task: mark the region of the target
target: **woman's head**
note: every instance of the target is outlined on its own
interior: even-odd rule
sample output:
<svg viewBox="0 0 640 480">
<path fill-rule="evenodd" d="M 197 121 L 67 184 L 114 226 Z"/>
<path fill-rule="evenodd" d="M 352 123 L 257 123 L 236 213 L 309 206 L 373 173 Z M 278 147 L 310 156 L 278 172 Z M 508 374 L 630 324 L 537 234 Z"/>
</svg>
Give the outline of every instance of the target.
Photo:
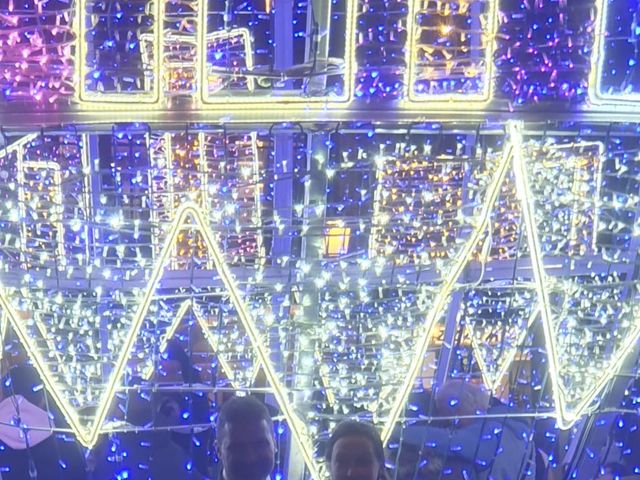
<svg viewBox="0 0 640 480">
<path fill-rule="evenodd" d="M 378 433 L 372 425 L 352 420 L 341 422 L 333 431 L 327 447 L 326 458 L 330 470 L 331 480 L 382 480 L 387 478 L 385 468 L 384 448 Z"/>
<path fill-rule="evenodd" d="M 487 411 L 489 406 L 490 398 L 489 393 L 480 386 L 463 380 L 449 380 L 438 389 L 435 396 L 436 414 L 444 416 L 457 416 L 470 417 Z M 474 420 L 467 418 L 460 421 L 462 425 L 470 423 Z"/>
</svg>

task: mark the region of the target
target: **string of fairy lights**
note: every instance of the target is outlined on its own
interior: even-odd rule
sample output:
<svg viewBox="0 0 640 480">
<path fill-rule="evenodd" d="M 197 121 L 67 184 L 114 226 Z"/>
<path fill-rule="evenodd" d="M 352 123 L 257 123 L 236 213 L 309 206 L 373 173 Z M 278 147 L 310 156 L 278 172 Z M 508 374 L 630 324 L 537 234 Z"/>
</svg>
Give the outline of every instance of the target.
<svg viewBox="0 0 640 480">
<path fill-rule="evenodd" d="M 293 24 L 287 61 L 281 60 L 276 46 L 278 31 L 274 26 L 279 11 L 269 2 L 187 2 L 62 2 L 26 0 L 5 0 L 1 6 L 0 55 L 2 106 L 6 109 L 16 102 L 31 102 L 47 108 L 99 109 L 102 103 L 123 110 L 135 99 L 153 109 L 181 106 L 188 108 L 216 108 L 217 104 L 262 102 L 274 90 L 289 102 L 309 105 L 392 99 L 408 100 L 407 104 L 453 100 L 506 101 L 513 109 L 530 103 L 565 102 L 580 106 L 624 104 L 637 98 L 637 41 L 638 7 L 635 2 L 591 0 L 587 2 L 498 0 L 451 2 L 342 0 L 331 2 L 326 11 L 316 12 L 314 2 L 291 2 L 290 20 Z M 310 52 L 306 32 L 310 29 L 317 39 Z M 327 20 L 332 29 L 330 35 L 318 30 Z M 323 82 L 313 80 L 318 76 L 325 78 Z"/>
<path fill-rule="evenodd" d="M 474 375 L 504 398 L 521 397 L 534 411 L 546 404 L 555 406 L 558 423 L 569 427 L 589 410 L 623 363 L 638 334 L 633 247 L 619 240 L 635 229 L 634 191 L 610 183 L 638 165 L 634 138 L 597 130 L 578 140 L 575 133 L 557 137 L 521 131 L 515 123 L 507 135 L 470 130 L 466 134 L 425 129 L 418 133 L 386 133 L 370 126 L 359 133 L 328 130 L 331 148 L 325 152 L 306 151 L 289 172 L 294 181 L 327 183 L 326 204 L 293 207 L 289 219 L 265 201 L 273 195 L 275 173 L 268 165 L 279 134 L 265 131 L 231 132 L 218 131 L 146 132 L 138 125 L 123 125 L 106 134 L 65 133 L 30 135 L 17 139 L 2 151 L 2 301 L 11 325 L 29 351 L 74 429 L 88 446 L 97 440 L 114 394 L 133 376 L 147 377 L 163 347 L 157 341 L 174 337 L 187 317 L 217 358 L 219 387 L 250 388 L 261 368 L 267 372 L 267 384 L 280 392 L 277 397 L 294 440 L 299 441 L 311 471 L 316 468 L 312 443 L 328 427 L 327 416 L 360 415 L 373 421 L 388 434 L 400 418 L 416 375 L 426 387 L 434 382 L 449 305 L 460 291 L 459 319 L 471 357 L 453 368 L 453 375 Z M 507 378 L 514 365 L 526 358 L 531 329 L 544 326 L 551 387 L 537 403 Z M 332 238 L 321 243 L 320 259 L 310 260 L 295 253 L 277 254 L 277 235 L 303 240 L 313 237 L 302 220 L 317 215 Z M 310 373 L 316 378 L 301 400 L 291 396 L 300 390 L 293 378 Z M 308 177 L 307 155 L 326 164 L 324 178 Z M 321 131 L 293 133 L 301 148 Z M 317 319 L 306 327 L 310 298 L 316 298 Z M 308 350 L 316 362 L 298 362 L 295 357 Z M 556 272 L 554 263 L 569 261 L 572 266 Z"/>
</svg>

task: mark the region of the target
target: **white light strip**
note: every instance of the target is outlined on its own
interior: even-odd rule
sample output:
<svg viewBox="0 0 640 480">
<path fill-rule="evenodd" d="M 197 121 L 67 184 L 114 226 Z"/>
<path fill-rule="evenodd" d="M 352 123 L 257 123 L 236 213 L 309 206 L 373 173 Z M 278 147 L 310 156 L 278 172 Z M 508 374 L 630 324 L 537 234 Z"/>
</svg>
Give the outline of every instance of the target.
<svg viewBox="0 0 640 480">
<path fill-rule="evenodd" d="M 523 143 L 522 138 L 522 132 L 523 126 L 522 122 L 513 122 L 509 125 L 511 138 L 515 145 L 513 160 L 513 166 L 516 189 L 521 206 L 522 215 L 526 230 L 526 234 L 534 276 L 534 282 L 538 296 L 539 308 L 542 316 L 544 333 L 547 347 L 549 371 L 553 384 L 552 388 L 554 401 L 559 423 L 563 421 L 562 408 L 562 402 L 558 386 L 558 361 L 553 344 L 552 315 L 548 293 L 545 287 L 546 278 L 539 241 L 535 224 L 533 199 L 529 188 L 525 166 L 522 156 Z"/>
<path fill-rule="evenodd" d="M 590 101 L 595 105 L 632 107 L 633 110 L 640 108 L 640 92 L 630 93 L 603 93 L 601 84 L 605 66 L 605 41 L 608 35 L 606 29 L 608 13 L 608 5 L 613 0 L 595 0 L 595 9 L 596 13 L 594 39 L 594 44 L 591 51 L 590 60 L 591 65 L 589 77 L 589 85 L 588 89 Z"/>
<path fill-rule="evenodd" d="M 640 318 L 635 318 L 635 325 L 620 350 L 598 379 L 583 397 L 580 403 L 570 410 L 565 397 L 555 339 L 553 315 L 547 290 L 548 281 L 544 267 L 542 252 L 536 226 L 534 200 L 530 189 L 526 167 L 522 154 L 522 123 L 513 123 L 509 125 L 514 141 L 518 147 L 514 150 L 513 165 L 517 189 L 527 233 L 527 238 L 540 310 L 542 315 L 543 327 L 548 357 L 549 374 L 552 382 L 552 392 L 555 405 L 558 426 L 563 429 L 571 428 L 580 417 L 590 412 L 595 408 L 594 400 L 603 388 L 620 370 L 627 356 L 634 347 L 640 338 Z"/>
<path fill-rule="evenodd" d="M 179 326 L 187 312 L 191 309 L 210 346 L 215 354 L 224 373 L 231 382 L 232 387 L 239 390 L 248 387 L 248 385 L 242 385 L 234 380 L 234 370 L 224 357 L 223 353 L 219 351 L 219 343 L 218 339 L 210 330 L 202 314 L 193 299 L 183 301 L 174 317 L 174 320 L 165 334 L 161 336 L 161 345 L 158 352 L 163 353 L 167 347 L 169 340 L 174 337 Z M 254 383 L 260 368 L 259 362 L 255 361 L 250 378 L 250 384 Z M 146 380 L 150 380 L 155 370 L 155 365 L 150 365 L 147 369 L 143 376 Z"/>
<path fill-rule="evenodd" d="M 285 388 L 279 380 L 271 364 L 267 347 L 263 344 L 258 331 L 218 246 L 214 235 L 196 204 L 189 202 L 179 208 L 158 260 L 153 269 L 142 298 L 136 309 L 132 324 L 123 345 L 119 346 L 119 356 L 107 383 L 107 387 L 98 405 L 93 425 L 88 429 L 82 426 L 79 420 L 78 413 L 63 394 L 63 388 L 53 379 L 46 362 L 26 327 L 18 312 L 11 303 L 5 286 L 0 283 L 0 306 L 7 312 L 11 323 L 21 341 L 33 359 L 34 364 L 47 388 L 69 422 L 81 443 L 88 447 L 93 446 L 97 440 L 119 382 L 123 374 L 141 326 L 150 306 L 161 277 L 177 239 L 179 231 L 185 228 L 200 230 L 215 266 L 255 350 L 278 403 L 307 466 L 314 478 L 320 478 L 317 470 L 305 425 L 298 417 L 291 406 Z M 186 223 L 190 217 L 194 223 Z"/>
<path fill-rule="evenodd" d="M 445 308 L 460 276 L 467 264 L 471 259 L 474 251 L 488 227 L 492 210 L 501 190 L 502 184 L 507 173 L 514 147 L 514 143 L 509 139 L 504 147 L 503 154 L 488 190 L 474 229 L 466 243 L 453 261 L 448 273 L 435 298 L 433 304 L 428 306 L 425 318 L 424 327 L 416 340 L 415 349 L 410 366 L 382 431 L 382 438 L 385 443 L 389 440 L 395 425 L 407 401 L 417 377 L 421 370 L 429 343 L 431 330 Z"/>
<path fill-rule="evenodd" d="M 8 326 L 8 320 L 7 315 L 4 309 L 0 311 L 0 364 L 4 365 L 4 357 L 6 334 Z"/>
</svg>

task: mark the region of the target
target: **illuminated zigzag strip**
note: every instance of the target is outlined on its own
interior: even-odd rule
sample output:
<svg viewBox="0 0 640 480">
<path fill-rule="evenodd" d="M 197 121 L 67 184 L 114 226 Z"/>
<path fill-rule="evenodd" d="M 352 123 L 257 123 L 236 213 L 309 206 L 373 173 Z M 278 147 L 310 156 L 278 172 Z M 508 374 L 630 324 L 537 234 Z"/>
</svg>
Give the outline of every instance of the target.
<svg viewBox="0 0 640 480">
<path fill-rule="evenodd" d="M 461 274 L 470 259 L 474 249 L 478 246 L 490 220 L 491 212 L 507 172 L 510 168 L 514 170 L 518 195 L 526 230 L 537 295 L 537 304 L 534 310 L 533 316 L 529 318 L 529 324 L 535 319 L 535 312 L 539 312 L 543 324 L 546 348 L 549 356 L 549 372 L 552 382 L 553 395 L 558 423 L 562 428 L 569 428 L 583 415 L 593 408 L 594 401 L 603 388 L 619 371 L 631 350 L 640 338 L 640 320 L 636 319 L 620 349 L 607 361 L 608 365 L 576 406 L 570 408 L 561 377 L 562 371 L 558 356 L 558 344 L 553 331 L 553 315 L 547 286 L 549 282 L 542 259 L 542 251 L 539 236 L 534 217 L 535 208 L 522 153 L 522 125 L 518 122 L 508 122 L 507 127 L 508 141 L 503 154 L 503 159 L 493 180 L 472 235 L 458 255 L 436 297 L 425 317 L 424 327 L 418 339 L 410 369 L 382 432 L 384 440 L 388 440 L 406 402 L 422 365 L 430 337 L 429 333 L 442 314 Z M 499 372 L 504 372 L 513 358 L 512 355 L 501 367 Z M 483 371 L 485 378 L 488 373 Z"/>
<path fill-rule="evenodd" d="M 553 383 L 553 395 L 558 425 L 564 429 L 570 428 L 581 416 L 591 411 L 595 399 L 605 386 L 620 370 L 628 355 L 640 338 L 640 319 L 634 318 L 634 323 L 620 349 L 608 362 L 608 368 L 603 369 L 600 376 L 583 396 L 581 400 L 573 409 L 569 409 L 569 403 L 566 397 L 561 376 L 561 367 L 558 356 L 558 347 L 554 332 L 554 315 L 551 309 L 550 294 L 547 287 L 549 282 L 542 259 L 542 250 L 536 226 L 534 200 L 522 153 L 522 123 L 510 122 L 508 126 L 511 140 L 514 144 L 513 167 L 525 225 L 528 234 L 527 238 L 542 321 L 549 363 L 549 373 Z"/>
<path fill-rule="evenodd" d="M 406 376 L 394 402 L 389 416 L 382 430 L 383 441 L 388 441 L 412 390 L 415 381 L 421 369 L 431 336 L 431 330 L 444 311 L 449 302 L 451 293 L 455 288 L 457 282 L 488 227 L 493 206 L 500 193 L 501 187 L 508 170 L 515 146 L 513 140 L 509 139 L 504 149 L 503 154 L 489 187 L 478 219 L 474 229 L 466 243 L 453 261 L 448 273 L 435 298 L 433 304 L 428 306 L 428 310 L 425 314 L 425 320 L 419 336 L 416 341 L 411 363 Z"/>
<path fill-rule="evenodd" d="M 289 401 L 284 387 L 279 380 L 270 361 L 267 348 L 260 339 L 260 335 L 219 248 L 216 243 L 215 237 L 197 205 L 189 202 L 179 208 L 159 258 L 151 274 L 148 286 L 136 310 L 133 323 L 122 346 L 115 366 L 112 371 L 105 391 L 98 406 L 93 425 L 89 428 L 84 428 L 81 424 L 77 413 L 71 404 L 61 394 L 61 388 L 52 379 L 46 362 L 41 353 L 31 338 L 24 322 L 10 300 L 5 286 L 0 284 L 0 306 L 8 313 L 9 321 L 32 358 L 35 366 L 54 400 L 60 407 L 81 443 L 88 447 L 95 444 L 100 433 L 100 426 L 104 423 L 110 404 L 123 373 L 143 321 L 147 313 L 179 232 L 182 228 L 199 229 L 208 248 L 209 253 L 250 340 L 257 356 L 258 362 L 263 368 L 268 381 L 273 389 L 273 393 L 299 447 L 307 466 L 315 478 L 319 478 L 311 449 L 307 440 L 306 427 L 295 413 Z M 190 217 L 194 223 L 188 223 Z"/>
<path fill-rule="evenodd" d="M 210 346 L 217 355 L 219 363 L 224 373 L 231 382 L 233 388 L 237 389 L 246 388 L 248 385 L 241 385 L 235 379 L 234 370 L 222 353 L 218 350 L 218 339 L 211 332 L 201 312 L 193 300 L 185 300 L 181 303 L 170 327 L 163 336 L 161 345 L 158 351 L 163 352 L 167 347 L 168 341 L 174 336 L 180 324 L 187 313 L 191 308 L 195 318 Z M 259 371 L 260 366 L 259 362 L 254 362 L 253 368 L 249 377 L 250 385 L 254 382 Z M 145 379 L 149 380 L 154 372 L 155 366 L 151 365 L 144 375 Z"/>
<path fill-rule="evenodd" d="M 507 124 L 508 137 L 501 161 L 494 172 L 472 233 L 454 260 L 434 301 L 424 309 L 425 322 L 416 341 L 408 375 L 404 378 L 402 388 L 397 394 L 389 417 L 383 431 L 385 438 L 389 436 L 402 411 L 423 361 L 433 327 L 447 306 L 451 292 L 455 289 L 460 276 L 487 230 L 493 208 L 509 169 L 513 168 L 531 255 L 536 291 L 538 296 L 549 360 L 549 369 L 553 387 L 553 393 L 559 424 L 565 428 L 570 426 L 591 407 L 593 401 L 607 383 L 618 371 L 640 336 L 640 322 L 636 319 L 620 349 L 607 362 L 608 366 L 589 388 L 587 393 L 576 407 L 569 408 L 562 383 L 562 369 L 558 355 L 559 348 L 553 330 L 554 320 L 549 298 L 548 279 L 542 260 L 541 242 L 534 216 L 536 209 L 522 151 L 523 143 L 520 123 Z M 263 366 L 268 379 L 273 386 L 277 401 L 290 424 L 294 436 L 300 445 L 307 466 L 315 473 L 316 466 L 308 440 L 306 428 L 288 400 L 286 388 L 282 385 L 268 356 L 268 352 L 224 260 L 215 238 L 198 204 L 189 203 L 179 208 L 149 281 L 149 286 L 135 310 L 135 319 L 126 339 L 99 405 L 94 424 L 88 428 L 82 426 L 74 407 L 62 395 L 60 385 L 53 378 L 43 354 L 29 334 L 25 320 L 11 303 L 7 289 L 0 286 L 0 306 L 32 358 L 47 387 L 83 443 L 89 445 L 95 443 L 110 404 L 154 295 L 180 231 L 186 228 L 199 230 L 204 238 L 208 252 L 221 277 L 258 358 L 257 363 Z M 177 327 L 178 318 L 172 325 L 173 329 Z"/>
</svg>

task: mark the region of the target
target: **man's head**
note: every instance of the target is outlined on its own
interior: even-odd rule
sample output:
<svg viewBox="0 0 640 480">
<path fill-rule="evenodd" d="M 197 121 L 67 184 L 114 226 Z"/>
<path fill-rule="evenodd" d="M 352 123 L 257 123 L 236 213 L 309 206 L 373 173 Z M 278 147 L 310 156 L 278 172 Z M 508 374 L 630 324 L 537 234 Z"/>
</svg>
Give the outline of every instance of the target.
<svg viewBox="0 0 640 480">
<path fill-rule="evenodd" d="M 198 383 L 200 380 L 195 373 L 193 367 L 190 357 L 177 340 L 170 340 L 161 354 L 157 371 L 157 377 L 159 382 L 164 383 Z"/>
<path fill-rule="evenodd" d="M 253 397 L 235 397 L 224 403 L 219 414 L 217 422 L 217 437 L 216 441 L 218 454 L 222 463 L 225 480 L 265 480 L 271 473 L 274 467 L 275 459 L 275 442 L 271 417 L 265 405 Z"/>
<path fill-rule="evenodd" d="M 336 426 L 331 435 L 327 446 L 326 457 L 330 472 L 331 480 L 386 480 L 384 448 L 379 434 L 371 424 L 350 420 L 341 422 Z"/>
</svg>

